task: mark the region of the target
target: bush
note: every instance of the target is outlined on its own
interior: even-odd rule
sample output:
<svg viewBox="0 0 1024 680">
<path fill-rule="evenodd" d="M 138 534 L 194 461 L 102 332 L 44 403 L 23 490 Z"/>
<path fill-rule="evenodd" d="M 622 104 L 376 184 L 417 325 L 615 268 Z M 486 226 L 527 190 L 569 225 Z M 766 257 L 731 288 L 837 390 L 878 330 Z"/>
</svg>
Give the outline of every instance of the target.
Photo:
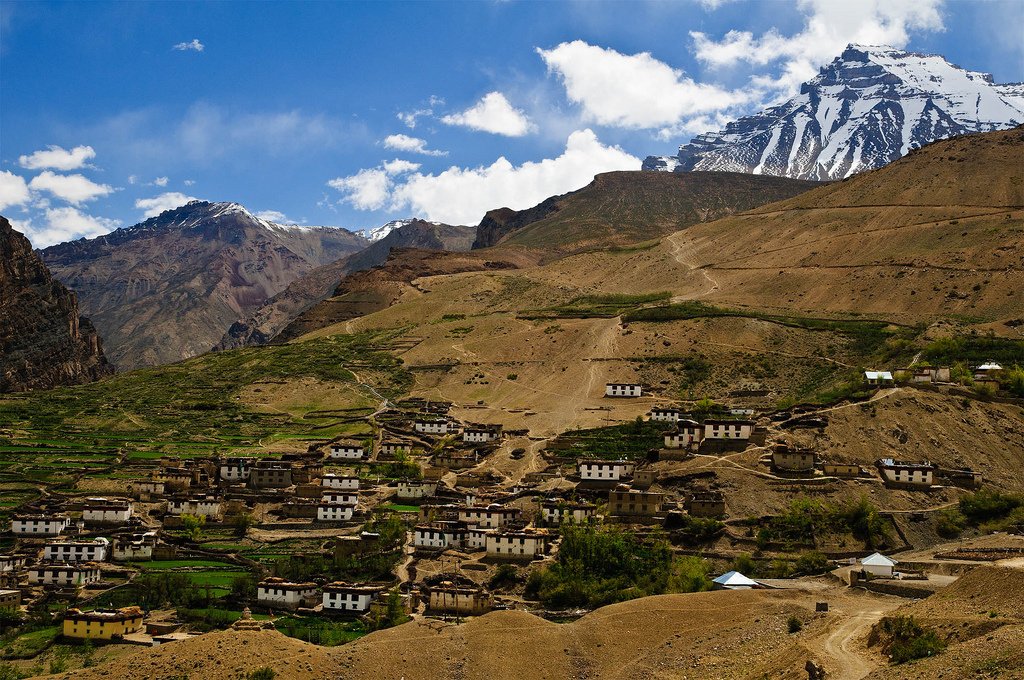
<svg viewBox="0 0 1024 680">
<path fill-rule="evenodd" d="M 939 512 L 936 527 L 936 533 L 941 537 L 950 539 L 959 537 L 966 525 L 966 517 L 956 508 L 947 508 Z"/>
<path fill-rule="evenodd" d="M 802 630 L 803 626 L 802 622 L 799 618 L 793 615 L 788 618 L 787 623 L 787 629 L 790 634 L 794 634 Z"/>
<path fill-rule="evenodd" d="M 911 616 L 898 615 L 883 618 L 881 622 L 881 630 L 889 638 L 884 650 L 889 654 L 892 664 L 899 664 L 918 659 L 933 656 L 945 649 L 946 644 L 932 629 L 923 627 Z"/>
<path fill-rule="evenodd" d="M 273 680 L 276 676 L 276 671 L 269 667 L 263 667 L 250 671 L 246 676 L 246 680 Z"/>
<path fill-rule="evenodd" d="M 982 489 L 974 493 L 964 496 L 959 502 L 959 510 L 969 523 L 975 526 L 984 522 L 1004 518 L 1024 503 L 1020 497 L 1012 494 L 1004 494 L 998 491 L 987 489 Z"/>
<path fill-rule="evenodd" d="M 673 535 L 678 537 L 684 544 L 691 545 L 706 543 L 715 539 L 722 534 L 725 525 L 720 521 L 710 518 L 702 518 L 689 515 L 677 515 L 673 514 L 670 521 L 666 521 L 666 529 L 673 530 Z"/>
<path fill-rule="evenodd" d="M 498 568 L 495 574 L 488 580 L 488 587 L 494 590 L 509 586 L 515 583 L 518 579 L 518 572 L 515 566 L 511 564 L 501 564 Z"/>
<path fill-rule="evenodd" d="M 831 563 L 827 557 L 818 551 L 808 551 L 801 554 L 794 564 L 794 570 L 797 575 L 815 575 L 827 572 L 831 568 Z"/>
</svg>

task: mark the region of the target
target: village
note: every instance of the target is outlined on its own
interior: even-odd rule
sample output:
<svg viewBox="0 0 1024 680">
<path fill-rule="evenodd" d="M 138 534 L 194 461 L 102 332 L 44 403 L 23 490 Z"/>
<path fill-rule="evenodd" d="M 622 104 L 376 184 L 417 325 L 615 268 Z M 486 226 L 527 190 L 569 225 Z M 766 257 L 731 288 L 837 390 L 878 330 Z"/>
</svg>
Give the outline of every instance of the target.
<svg viewBox="0 0 1024 680">
<path fill-rule="evenodd" d="M 65 640 L 113 641 L 133 645 L 163 645 L 202 632 L 187 619 L 132 599 L 132 584 L 156 565 L 167 565 L 163 573 L 195 576 L 197 567 L 219 565 L 223 579 L 186 581 L 188 590 L 206 590 L 207 604 L 243 609 L 229 625 L 239 630 L 273 628 L 275 617 L 289 615 L 389 625 L 413 618 L 434 617 L 458 621 L 497 609 L 519 609 L 562 615 L 530 593 L 530 575 L 556 562 L 567 527 L 625 529 L 640 542 L 668 538 L 678 554 L 711 557 L 721 570 L 710 579 L 711 588 L 725 590 L 798 587 L 800 575 L 830 574 L 837 584 L 908 598 L 926 597 L 951 582 L 958 566 L 1024 558 L 1024 545 L 1014 538 L 913 553 L 914 545 L 894 523 L 898 539 L 877 542 L 890 553 L 851 543 L 815 556 L 813 569 L 757 576 L 732 567 L 753 565 L 744 549 L 768 558 L 786 551 L 767 525 L 733 513 L 734 499 L 709 470 L 670 467 L 721 460 L 760 479 L 812 492 L 819 483 L 866 484 L 926 495 L 932 489 L 952 488 L 967 492 L 983 488 L 983 475 L 968 468 L 943 467 L 924 459 L 904 460 L 899 451 L 880 451 L 873 470 L 853 461 L 824 459 L 812 449 L 787 438 L 787 432 L 817 426 L 822 415 L 798 410 L 769 413 L 743 407 L 686 408 L 656 402 L 643 422 L 621 424 L 660 432 L 661 446 L 625 455 L 579 447 L 587 439 L 576 432 L 544 441 L 534 464 L 519 478 L 505 477 L 485 464 L 499 449 L 530 435 L 491 423 L 462 422 L 450 415 L 451 403 L 412 398 L 393 404 L 386 402 L 368 419 L 371 435 L 331 439 L 301 452 L 262 457 L 160 458 L 147 476 L 128 480 L 122 496 L 101 496 L 55 490 L 15 511 L 10 524 L 11 549 L 0 557 L 0 607 L 51 613 Z M 314 550 L 268 563 L 236 549 L 215 550 L 203 539 L 218 531 L 236 535 L 238 541 L 267 545 L 301 539 Z M 865 386 L 878 391 L 893 387 L 895 374 L 910 386 L 948 382 L 949 369 L 864 372 Z M 646 386 L 633 383 L 608 383 L 605 399 L 643 399 Z M 976 368 L 975 381 L 991 380 L 1000 367 L 990 362 Z M 744 468 L 734 457 L 753 454 L 756 465 Z M 738 549 L 716 554 L 714 542 L 722 540 Z M 522 459 L 526 449 L 514 448 L 510 459 Z"/>
</svg>

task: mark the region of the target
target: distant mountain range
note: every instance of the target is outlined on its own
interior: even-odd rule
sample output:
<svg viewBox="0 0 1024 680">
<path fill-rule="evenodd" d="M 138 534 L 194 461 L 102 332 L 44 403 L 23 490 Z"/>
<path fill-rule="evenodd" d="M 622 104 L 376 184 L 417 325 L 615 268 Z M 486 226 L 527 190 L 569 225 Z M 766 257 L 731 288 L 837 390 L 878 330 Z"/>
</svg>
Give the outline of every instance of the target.
<svg viewBox="0 0 1024 680">
<path fill-rule="evenodd" d="M 939 56 L 914 53 L 885 47 L 850 45 L 842 54 L 801 87 L 801 93 L 784 103 L 729 123 L 724 130 L 701 135 L 680 147 L 676 156 L 650 156 L 643 162 L 643 170 L 679 171 L 730 171 L 818 180 L 837 180 L 865 170 L 879 168 L 930 142 L 959 135 L 1012 128 L 1024 122 L 1024 83 L 995 85 L 991 75 L 965 70 Z"/>
<path fill-rule="evenodd" d="M 40 251 L 41 257 L 56 277 L 77 293 L 83 312 L 90 317 L 103 338 L 109 359 L 121 370 L 173 362 L 209 351 L 233 322 L 248 315 L 269 298 L 284 290 L 291 282 L 315 268 L 363 249 L 369 242 L 361 236 L 339 228 L 284 226 L 256 217 L 239 204 L 194 201 L 136 225 L 100 237 L 59 244 Z"/>
<path fill-rule="evenodd" d="M 14 230 L 6 218 L 0 217 L 0 393 L 44 388 L 92 381 L 114 372 L 103 354 L 99 337 L 90 321 L 79 314 L 79 306 L 75 295 L 53 277 L 36 253 L 25 236 Z"/>
</svg>

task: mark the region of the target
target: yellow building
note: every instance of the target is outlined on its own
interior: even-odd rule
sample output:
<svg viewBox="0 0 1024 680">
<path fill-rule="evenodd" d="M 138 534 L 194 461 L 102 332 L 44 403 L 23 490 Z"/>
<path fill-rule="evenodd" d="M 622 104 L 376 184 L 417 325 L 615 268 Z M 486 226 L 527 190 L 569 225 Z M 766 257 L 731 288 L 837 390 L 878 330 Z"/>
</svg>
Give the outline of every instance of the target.
<svg viewBox="0 0 1024 680">
<path fill-rule="evenodd" d="M 87 612 L 83 612 L 77 609 L 69 609 L 65 614 L 62 633 L 66 637 L 80 639 L 95 639 L 108 640 L 139 631 L 143 622 L 143 611 L 138 607 L 128 607 L 115 610 L 98 610 Z"/>
</svg>

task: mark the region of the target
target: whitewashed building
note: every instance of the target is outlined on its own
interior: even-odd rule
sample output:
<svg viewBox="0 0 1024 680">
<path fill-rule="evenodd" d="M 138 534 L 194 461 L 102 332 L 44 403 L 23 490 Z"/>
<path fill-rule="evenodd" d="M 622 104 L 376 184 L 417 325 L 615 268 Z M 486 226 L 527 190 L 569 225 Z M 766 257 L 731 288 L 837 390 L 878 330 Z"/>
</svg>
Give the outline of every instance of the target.
<svg viewBox="0 0 1024 680">
<path fill-rule="evenodd" d="M 323 492 L 321 500 L 323 503 L 330 504 L 357 505 L 359 500 L 359 496 L 357 492 L 338 490 L 328 490 Z"/>
<path fill-rule="evenodd" d="M 464 428 L 462 436 L 463 442 L 468 443 L 490 443 L 500 439 L 502 429 L 501 425 L 475 425 Z"/>
<path fill-rule="evenodd" d="M 698 444 L 704 437 L 704 427 L 695 421 L 686 419 L 682 419 L 677 422 L 675 429 L 669 431 L 664 434 L 664 447 L 670 449 L 689 448 Z"/>
<path fill-rule="evenodd" d="M 323 611 L 328 612 L 362 614 L 369 611 L 371 604 L 378 596 L 381 591 L 379 587 L 366 585 L 352 584 L 341 582 L 336 582 L 324 585 L 322 597 Z"/>
<path fill-rule="evenodd" d="M 28 578 L 29 585 L 38 585 L 67 587 L 76 586 L 85 586 L 99 581 L 102 573 L 97 565 L 85 563 L 72 565 L 38 565 L 29 569 Z"/>
<path fill-rule="evenodd" d="M 423 419 L 417 419 L 414 423 L 414 429 L 417 433 L 435 435 L 443 435 L 448 434 L 450 428 L 450 424 L 447 420 Z"/>
<path fill-rule="evenodd" d="M 220 517 L 222 510 L 222 505 L 220 500 L 214 497 L 198 497 L 194 498 L 176 498 L 168 499 L 167 504 L 167 512 L 173 516 L 187 515 L 202 516 L 212 519 Z"/>
<path fill-rule="evenodd" d="M 329 460 L 356 461 L 362 460 L 366 457 L 366 453 L 364 445 L 358 442 L 352 441 L 345 441 L 332 444 L 329 448 L 327 456 Z"/>
<path fill-rule="evenodd" d="M 617 383 L 606 383 L 605 397 L 620 397 L 633 398 L 642 396 L 642 384 L 627 383 L 623 384 Z"/>
<path fill-rule="evenodd" d="M 115 538 L 112 548 L 112 560 L 117 561 L 143 561 L 152 559 L 154 550 L 158 542 L 158 536 L 156 531 L 152 530 L 133 534 L 129 536 L 120 536 Z"/>
<path fill-rule="evenodd" d="M 898 562 L 891 558 L 876 552 L 869 556 L 858 560 L 862 570 L 880 578 L 893 578 L 894 572 L 894 568 Z"/>
<path fill-rule="evenodd" d="M 704 439 L 731 440 L 749 440 L 755 429 L 755 425 L 754 421 L 748 420 L 721 420 L 709 419 L 704 421 L 703 425 L 704 429 Z"/>
<path fill-rule="evenodd" d="M 559 500 L 542 501 L 541 510 L 543 521 L 549 525 L 557 525 L 564 521 L 580 524 L 589 522 L 596 518 L 596 505 L 589 503 L 574 502 Z"/>
<path fill-rule="evenodd" d="M 651 409 L 649 416 L 650 420 L 656 422 L 666 422 L 675 423 L 684 418 L 686 414 L 682 409 L 675 407 L 656 406 Z"/>
<path fill-rule="evenodd" d="M 100 537 L 89 540 L 69 540 L 48 542 L 44 547 L 43 560 L 49 562 L 77 563 L 82 562 L 101 562 L 107 559 L 109 554 L 110 542 L 107 538 Z"/>
<path fill-rule="evenodd" d="M 404 500 L 415 500 L 433 496 L 435 495 L 438 485 L 436 481 L 422 480 L 399 480 L 397 487 L 397 498 Z"/>
<path fill-rule="evenodd" d="M 144 498 L 156 496 L 161 496 L 165 493 L 166 487 L 166 482 L 162 479 L 145 479 L 134 482 L 134 491 L 139 498 Z"/>
<path fill-rule="evenodd" d="M 494 504 L 486 506 L 474 506 L 460 507 L 458 511 L 458 519 L 468 525 L 486 529 L 498 528 L 518 518 L 522 512 L 519 508 L 502 506 Z"/>
<path fill-rule="evenodd" d="M 326 488 L 341 490 L 358 491 L 360 487 L 360 477 L 353 475 L 340 475 L 333 473 L 326 473 L 321 479 L 321 485 Z"/>
<path fill-rule="evenodd" d="M 289 582 L 279 578 L 268 578 L 257 585 L 257 603 L 270 608 L 296 609 L 300 607 L 314 607 L 317 602 L 317 586 L 313 583 L 299 583 Z"/>
<path fill-rule="evenodd" d="M 868 370 L 864 372 L 864 379 L 866 384 L 870 386 L 882 386 L 894 384 L 894 379 L 892 373 L 889 371 L 878 371 Z"/>
<path fill-rule="evenodd" d="M 328 522 L 350 521 L 354 514 L 355 506 L 329 503 L 321 503 L 317 505 L 317 521 Z"/>
<path fill-rule="evenodd" d="M 21 555 L 13 555 L 8 554 L 4 555 L 0 555 L 0 573 L 20 572 L 25 566 L 27 561 L 25 556 Z"/>
<path fill-rule="evenodd" d="M 612 461 L 597 459 L 578 460 L 578 472 L 582 481 L 594 481 L 617 482 L 632 475 L 635 469 L 635 463 L 623 460 L 616 460 Z"/>
<path fill-rule="evenodd" d="M 133 510 L 133 505 L 131 501 L 124 499 L 88 498 L 83 506 L 82 513 L 82 520 L 87 524 L 121 525 L 129 523 Z"/>
<path fill-rule="evenodd" d="M 58 536 L 71 526 L 71 518 L 60 513 L 59 515 L 14 515 L 11 524 L 11 532 L 16 535 L 35 536 Z"/>
<path fill-rule="evenodd" d="M 487 556 L 494 559 L 515 560 L 532 560 L 535 556 L 544 555 L 547 535 L 537 532 L 516 531 L 492 532 L 486 539 L 486 550 Z"/>
<path fill-rule="evenodd" d="M 465 547 L 467 528 L 462 524 L 455 522 L 437 522 L 430 524 L 420 524 L 415 527 L 413 533 L 413 545 L 417 550 L 441 551 L 453 548 L 457 549 Z"/>
<path fill-rule="evenodd" d="M 223 460 L 220 465 L 219 474 L 221 479 L 230 482 L 243 482 L 248 480 L 251 474 L 254 464 L 254 460 L 250 458 L 246 458 L 235 457 Z"/>
<path fill-rule="evenodd" d="M 926 488 L 933 484 L 937 466 L 927 461 L 918 463 L 914 462 L 898 461 L 891 458 L 879 459 L 876 464 L 884 481 L 889 484 L 901 486 Z"/>
</svg>

